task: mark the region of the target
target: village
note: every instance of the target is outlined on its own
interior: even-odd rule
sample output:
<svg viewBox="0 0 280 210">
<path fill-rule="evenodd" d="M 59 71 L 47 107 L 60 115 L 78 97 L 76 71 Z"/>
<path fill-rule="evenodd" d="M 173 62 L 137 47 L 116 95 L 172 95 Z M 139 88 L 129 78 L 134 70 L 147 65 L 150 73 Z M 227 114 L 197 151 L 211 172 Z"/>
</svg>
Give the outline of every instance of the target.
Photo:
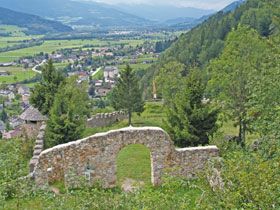
<svg viewBox="0 0 280 210">
<path fill-rule="evenodd" d="M 106 100 L 106 96 L 115 85 L 117 80 L 120 75 L 120 71 L 125 68 L 126 64 L 139 68 L 146 68 L 152 64 L 158 58 L 159 54 L 154 52 L 154 45 L 150 43 L 140 46 L 124 48 L 124 46 L 105 47 L 83 46 L 87 48 L 73 49 L 60 49 L 49 54 L 42 52 L 33 56 L 20 57 L 17 61 L 0 64 L 2 68 L 13 66 L 22 66 L 24 70 L 30 68 L 37 73 L 41 73 L 44 65 L 48 59 L 52 59 L 55 68 L 63 72 L 69 77 L 74 75 L 78 76 L 77 83 L 87 82 L 88 86 L 88 96 L 92 103 L 92 110 L 104 106 L 104 100 Z M 0 130 L 2 138 L 5 139 L 13 138 L 24 135 L 21 128 L 24 120 L 20 118 L 20 115 L 30 107 L 29 101 L 32 87 L 28 87 L 28 85 L 17 82 L 10 84 L 6 84 L 5 82 L 0 85 Z M 0 70 L 0 77 L 15 77 L 11 72 Z M 39 77 L 34 81 L 39 82 Z"/>
</svg>

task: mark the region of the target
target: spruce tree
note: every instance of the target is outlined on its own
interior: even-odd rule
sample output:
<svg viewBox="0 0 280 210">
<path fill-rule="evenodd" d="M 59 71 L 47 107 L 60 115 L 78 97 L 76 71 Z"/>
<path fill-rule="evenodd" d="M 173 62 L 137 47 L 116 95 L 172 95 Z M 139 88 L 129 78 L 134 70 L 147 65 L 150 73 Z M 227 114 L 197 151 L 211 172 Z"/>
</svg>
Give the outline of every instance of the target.
<svg viewBox="0 0 280 210">
<path fill-rule="evenodd" d="M 47 147 L 56 146 L 54 145 L 65 143 L 76 140 L 82 137 L 82 134 L 85 128 L 85 115 L 89 116 L 89 104 L 88 97 L 86 91 L 86 84 L 82 84 L 79 88 L 76 82 L 77 77 L 70 77 L 66 82 L 66 84 L 60 85 L 59 90 L 55 97 L 53 106 L 50 111 L 49 120 L 47 124 L 46 135 L 46 141 Z"/>
<path fill-rule="evenodd" d="M 204 145 L 209 144 L 209 135 L 212 135 L 218 128 L 216 124 L 217 119 L 219 110 L 211 107 L 213 106 L 209 103 L 203 104 L 202 101 L 205 88 L 198 72 L 199 71 L 191 70 L 187 76 L 181 91 L 177 93 L 173 101 L 167 110 L 167 119 L 165 122 L 165 128 L 176 145 L 182 147 L 189 146 L 193 146 Z"/>
<path fill-rule="evenodd" d="M 116 86 L 113 90 L 111 97 L 112 97 L 111 102 L 113 107 L 118 110 L 123 109 L 127 111 L 129 116 L 129 125 L 131 125 L 131 121 L 132 113 L 137 111 L 138 115 L 144 111 L 144 102 L 142 98 L 142 94 L 139 87 L 138 81 L 136 77 L 135 73 L 129 65 L 127 64 L 126 68 L 120 73 L 120 77 L 117 82 Z"/>
<path fill-rule="evenodd" d="M 4 122 L 6 123 L 8 120 L 8 116 L 4 108 L 4 107 L 3 105 L 3 109 L 0 115 L 0 119 Z"/>
<path fill-rule="evenodd" d="M 42 79 L 39 84 L 36 84 L 34 89 L 31 90 L 32 93 L 30 99 L 30 103 L 35 107 L 43 114 L 48 115 L 54 101 L 54 98 L 59 88 L 60 84 L 64 83 L 65 81 L 65 76 L 60 72 L 56 71 L 54 66 L 52 60 L 50 59 L 43 70 L 42 71 Z"/>
</svg>

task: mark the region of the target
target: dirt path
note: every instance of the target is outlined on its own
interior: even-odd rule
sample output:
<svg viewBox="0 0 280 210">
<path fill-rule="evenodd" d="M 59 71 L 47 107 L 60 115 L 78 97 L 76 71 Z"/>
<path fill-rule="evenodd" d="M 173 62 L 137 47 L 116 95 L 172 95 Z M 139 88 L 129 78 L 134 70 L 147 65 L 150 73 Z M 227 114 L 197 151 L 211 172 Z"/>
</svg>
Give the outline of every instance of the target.
<svg viewBox="0 0 280 210">
<path fill-rule="evenodd" d="M 132 192 L 137 189 L 139 189 L 142 185 L 146 184 L 142 181 L 137 181 L 133 179 L 127 178 L 125 180 L 121 181 L 121 185 L 124 192 Z"/>
<path fill-rule="evenodd" d="M 54 192 L 56 196 L 66 197 L 66 195 L 65 194 L 61 194 L 59 191 L 59 189 L 53 186 L 49 186 L 49 189 L 53 191 Z"/>
</svg>

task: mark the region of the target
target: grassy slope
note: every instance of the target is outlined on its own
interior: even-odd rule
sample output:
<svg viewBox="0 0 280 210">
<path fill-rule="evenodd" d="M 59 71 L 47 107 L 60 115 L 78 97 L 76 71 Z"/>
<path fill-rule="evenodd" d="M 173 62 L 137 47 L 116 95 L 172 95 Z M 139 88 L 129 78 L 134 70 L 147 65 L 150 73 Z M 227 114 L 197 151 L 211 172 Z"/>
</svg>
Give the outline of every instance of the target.
<svg viewBox="0 0 280 210">
<path fill-rule="evenodd" d="M 140 204 L 147 209 L 161 209 L 165 208 L 172 209 L 196 209 L 195 202 L 199 200 L 201 195 L 201 191 L 189 186 L 198 184 L 195 182 L 190 182 L 190 185 L 182 186 L 161 187 L 157 188 L 149 187 L 142 192 L 141 192 L 143 196 L 139 198 L 138 195 L 125 195 L 117 188 L 112 191 L 106 191 L 98 189 L 94 189 L 92 193 L 84 191 L 72 191 L 72 194 L 64 198 L 60 197 L 55 197 L 50 194 L 46 193 L 34 196 L 28 199 L 22 197 L 17 201 L 21 203 L 21 209 L 60 209 L 75 209 L 86 208 L 91 209 L 88 205 L 103 209 L 132 209 L 123 206 L 131 204 L 132 206 Z M 147 183 L 151 183 L 151 170 L 150 153 L 148 149 L 141 145 L 129 145 L 121 150 L 117 158 L 117 174 L 118 184 L 122 182 L 125 178 L 129 178 Z M 165 117 L 161 103 L 150 102 L 146 104 L 146 109 L 142 116 L 133 115 L 134 126 L 158 126 L 162 127 L 162 121 Z M 104 128 L 87 129 L 85 136 L 91 135 L 98 132 L 102 132 L 127 126 L 127 121 L 119 122 Z M 237 130 L 232 127 L 233 122 L 228 122 L 223 125 L 222 130 L 229 134 L 236 134 Z M 4 203 L 7 205 L 5 209 L 16 209 L 16 199 Z M 180 199 L 184 199 L 185 205 L 178 207 L 174 207 Z M 151 204 L 147 201 L 154 203 L 154 207 L 146 207 Z M 171 207 L 164 204 L 172 201 Z M 55 186 L 62 188 L 61 183 L 59 183 Z M 127 196 L 133 196 L 128 198 Z"/>
<path fill-rule="evenodd" d="M 151 168 L 150 153 L 149 149 L 142 145 L 136 144 L 138 145 L 131 145 L 127 146 L 120 151 L 117 157 L 117 182 L 120 183 L 126 178 L 130 178 L 135 180 L 138 181 L 142 181 L 148 184 L 152 183 L 151 182 Z"/>
</svg>

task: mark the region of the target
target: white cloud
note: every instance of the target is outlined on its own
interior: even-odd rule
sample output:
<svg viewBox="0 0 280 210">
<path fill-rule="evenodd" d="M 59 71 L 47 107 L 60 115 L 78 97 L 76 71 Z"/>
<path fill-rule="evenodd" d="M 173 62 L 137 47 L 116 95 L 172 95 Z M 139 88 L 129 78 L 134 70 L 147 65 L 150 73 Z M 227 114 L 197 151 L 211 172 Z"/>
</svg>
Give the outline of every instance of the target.
<svg viewBox="0 0 280 210">
<path fill-rule="evenodd" d="M 193 7 L 197 8 L 208 9 L 219 10 L 223 8 L 236 0 L 91 0 L 93 1 L 110 4 L 117 4 L 121 3 L 130 4 L 139 4 L 158 5 L 170 5 L 180 7 Z"/>
</svg>

